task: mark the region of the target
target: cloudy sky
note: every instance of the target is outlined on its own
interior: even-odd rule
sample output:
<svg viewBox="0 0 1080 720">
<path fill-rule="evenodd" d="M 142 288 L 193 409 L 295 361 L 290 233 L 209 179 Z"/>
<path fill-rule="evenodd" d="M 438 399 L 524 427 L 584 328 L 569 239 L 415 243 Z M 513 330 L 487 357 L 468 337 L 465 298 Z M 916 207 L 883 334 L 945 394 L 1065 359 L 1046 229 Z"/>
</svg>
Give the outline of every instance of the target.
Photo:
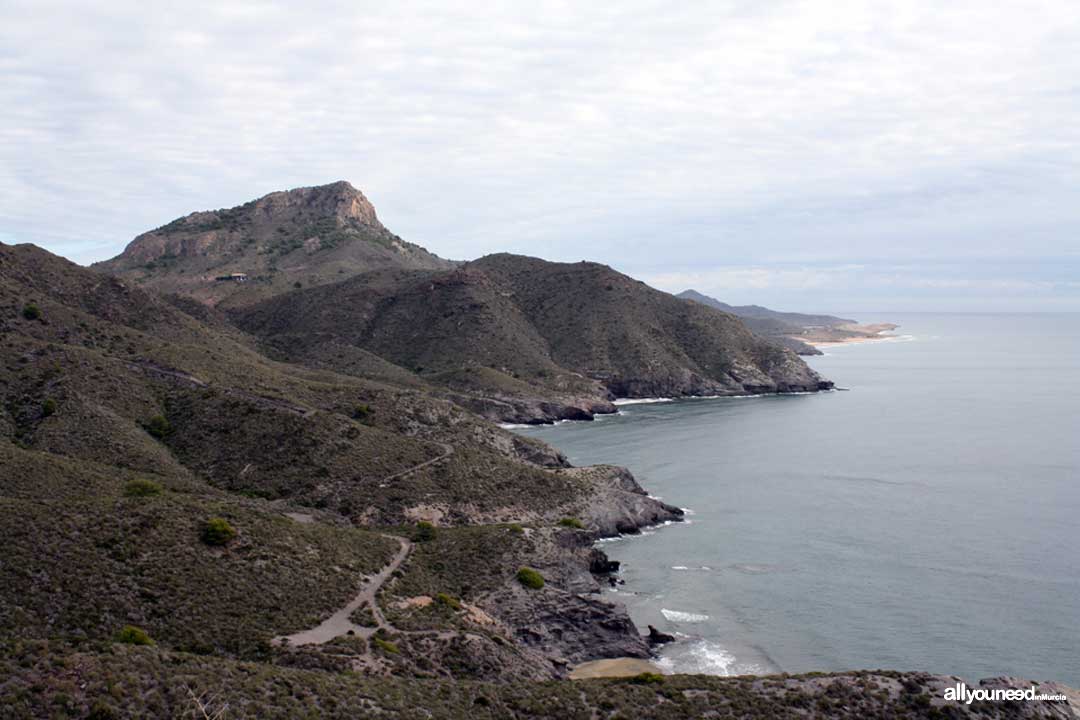
<svg viewBox="0 0 1080 720">
<path fill-rule="evenodd" d="M 232 206 L 274 190 L 347 179 L 368 195 L 391 230 L 448 258 L 467 259 L 503 249 L 559 260 L 601 260 L 667 291 L 693 287 L 731 302 L 823 311 L 940 310 L 1080 310 L 1080 6 L 1071 0 L 1038 2 L 837 2 L 616 2 L 415 3 L 411 2 L 67 2 L 0 0 L 0 241 L 36 243 L 84 264 L 113 256 L 136 234 L 194 210 Z"/>
</svg>

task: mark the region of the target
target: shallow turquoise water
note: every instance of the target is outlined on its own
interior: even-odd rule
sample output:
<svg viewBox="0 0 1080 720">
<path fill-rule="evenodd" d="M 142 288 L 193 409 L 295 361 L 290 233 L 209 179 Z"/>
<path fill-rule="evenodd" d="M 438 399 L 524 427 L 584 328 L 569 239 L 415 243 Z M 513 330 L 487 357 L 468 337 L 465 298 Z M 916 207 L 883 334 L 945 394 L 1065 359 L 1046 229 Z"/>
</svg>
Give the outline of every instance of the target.
<svg viewBox="0 0 1080 720">
<path fill-rule="evenodd" d="M 894 668 L 957 674 L 969 680 L 1003 674 L 1080 683 L 1080 315 L 924 315 L 873 317 L 902 323 L 899 340 L 829 348 L 810 364 L 848 391 L 804 396 L 700 400 L 622 406 L 619 416 L 521 431 L 559 446 L 575 464 L 610 462 L 628 466 L 650 492 L 691 511 L 690 522 L 607 543 L 604 550 L 622 563 L 624 584 L 615 591 L 641 627 L 648 623 L 685 637 L 664 650 L 663 663 L 673 671 L 718 673 Z"/>
</svg>

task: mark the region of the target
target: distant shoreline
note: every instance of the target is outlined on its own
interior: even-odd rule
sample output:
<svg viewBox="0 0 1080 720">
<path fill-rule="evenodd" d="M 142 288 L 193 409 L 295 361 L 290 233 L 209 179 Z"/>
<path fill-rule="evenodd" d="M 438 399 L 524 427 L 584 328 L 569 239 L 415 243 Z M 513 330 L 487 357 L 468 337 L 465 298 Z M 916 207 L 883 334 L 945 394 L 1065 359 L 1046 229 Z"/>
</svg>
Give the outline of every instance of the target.
<svg viewBox="0 0 1080 720">
<path fill-rule="evenodd" d="M 828 347 L 853 343 L 880 341 L 893 339 L 899 336 L 890 333 L 900 325 L 888 322 L 865 324 L 854 323 L 818 329 L 806 329 L 803 334 L 787 336 L 817 348 Z"/>
</svg>

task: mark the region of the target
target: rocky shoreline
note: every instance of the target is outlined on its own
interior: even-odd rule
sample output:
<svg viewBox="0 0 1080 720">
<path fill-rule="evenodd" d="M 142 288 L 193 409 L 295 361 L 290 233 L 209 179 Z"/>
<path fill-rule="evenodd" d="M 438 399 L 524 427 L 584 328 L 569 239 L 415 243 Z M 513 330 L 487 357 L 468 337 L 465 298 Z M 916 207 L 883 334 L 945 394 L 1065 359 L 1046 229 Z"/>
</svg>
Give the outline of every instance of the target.
<svg viewBox="0 0 1080 720">
<path fill-rule="evenodd" d="M 521 425 L 549 425 L 566 421 L 594 421 L 597 416 L 618 414 L 620 405 L 635 401 L 647 401 L 661 398 L 666 400 L 801 394 L 830 391 L 836 388 L 832 381 L 820 379 L 813 383 L 776 386 L 749 387 L 738 391 L 713 383 L 697 384 L 692 391 L 662 383 L 639 383 L 634 385 L 632 394 L 610 394 L 607 400 L 583 399 L 559 402 L 498 398 L 453 398 L 456 403 L 493 422 L 510 427 Z"/>
</svg>

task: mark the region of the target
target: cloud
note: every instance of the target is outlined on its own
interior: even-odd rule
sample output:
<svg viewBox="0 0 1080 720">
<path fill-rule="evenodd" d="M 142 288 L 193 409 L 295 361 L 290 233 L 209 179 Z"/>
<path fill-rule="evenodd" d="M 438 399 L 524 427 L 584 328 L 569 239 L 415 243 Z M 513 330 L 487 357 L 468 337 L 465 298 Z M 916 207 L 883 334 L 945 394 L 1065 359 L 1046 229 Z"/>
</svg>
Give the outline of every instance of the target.
<svg viewBox="0 0 1080 720">
<path fill-rule="evenodd" d="M 1080 176 L 1080 97 L 1072 79 L 1080 75 L 1080 12 L 1073 3 L 785 2 L 664 3 L 642 0 L 611 6 L 549 1 L 525 4 L 192 2 L 179 6 L 122 1 L 92 4 L 43 0 L 5 6 L 0 42 L 0 231 L 88 262 L 117 253 L 134 234 L 196 209 L 234 205 L 275 189 L 347 179 L 365 190 L 393 230 L 446 256 L 466 258 L 505 249 L 563 259 L 597 258 L 642 275 L 730 265 L 745 268 L 728 280 L 763 292 L 794 285 L 837 291 L 836 276 L 793 269 L 790 263 L 873 266 L 961 259 L 975 265 L 1006 257 L 1076 257 L 1080 207 L 1073 199 Z"/>
</svg>

